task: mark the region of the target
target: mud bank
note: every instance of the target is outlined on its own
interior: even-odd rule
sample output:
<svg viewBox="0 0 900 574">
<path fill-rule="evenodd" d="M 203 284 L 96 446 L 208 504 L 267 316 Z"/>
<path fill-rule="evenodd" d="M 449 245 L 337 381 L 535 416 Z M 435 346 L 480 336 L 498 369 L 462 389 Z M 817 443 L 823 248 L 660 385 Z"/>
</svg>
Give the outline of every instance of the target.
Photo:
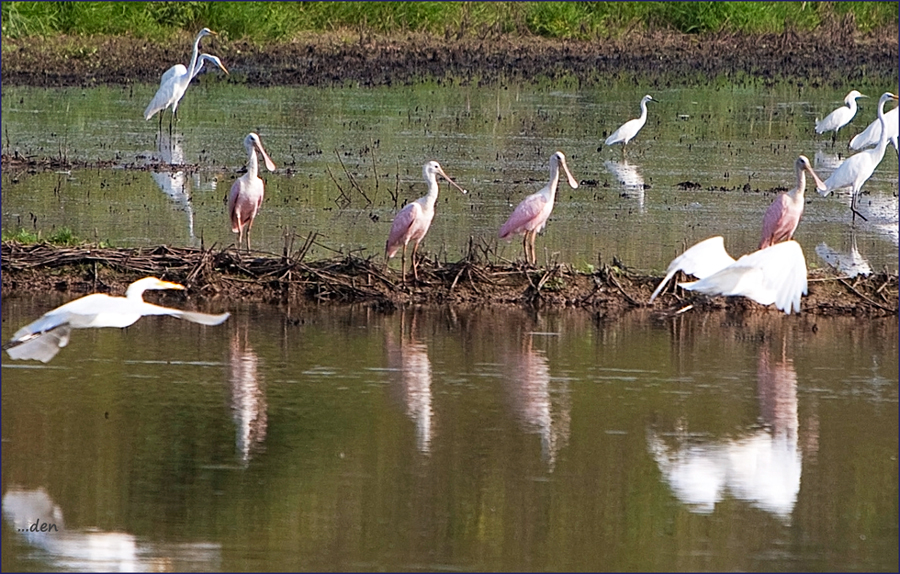
<svg viewBox="0 0 900 574">
<path fill-rule="evenodd" d="M 62 292 L 73 297 L 93 292 L 122 294 L 130 282 L 150 274 L 183 284 L 188 299 L 249 300 L 278 304 L 365 304 L 387 311 L 409 304 L 431 304 L 469 306 L 523 306 L 529 308 L 580 308 L 605 316 L 613 316 L 633 308 L 649 307 L 662 316 L 726 309 L 738 313 L 782 313 L 772 306 L 764 307 L 743 297 L 704 297 L 670 286 L 651 306 L 646 303 L 661 278 L 631 272 L 618 261 L 590 273 L 578 271 L 566 264 L 540 268 L 483 261 L 472 250 L 466 259 L 445 264 L 426 258 L 420 262 L 418 282 L 408 275 L 404 284 L 397 269 L 384 269 L 382 261 L 351 256 L 328 260 L 305 262 L 300 251 L 282 256 L 238 253 L 232 249 L 222 250 L 166 247 L 114 249 L 93 246 L 59 247 L 44 243 L 27 245 L 8 240 L 2 244 L 2 296 L 25 296 L 40 292 Z M 866 318 L 898 316 L 898 275 L 880 274 L 849 279 L 817 269 L 810 274 L 809 293 L 802 301 L 802 313 L 817 316 L 852 316 Z"/>
<path fill-rule="evenodd" d="M 282 85 L 330 86 L 348 83 L 370 86 L 414 83 L 428 78 L 439 82 L 488 83 L 516 80 L 572 78 L 580 84 L 601 85 L 617 78 L 642 82 L 656 88 L 723 80 L 738 83 L 787 81 L 798 86 L 841 88 L 861 80 L 898 82 L 897 27 L 859 36 L 851 21 L 835 21 L 814 32 L 787 31 L 777 35 L 742 35 L 730 33 L 688 35 L 666 30 L 628 32 L 624 37 L 583 41 L 563 41 L 487 34 L 481 38 L 438 37 L 419 33 L 388 37 L 343 33 L 311 34 L 290 42 L 259 45 L 210 37 L 203 50 L 220 56 L 232 75 L 214 80 L 263 86 Z M 4 40 L 0 69 L 4 84 L 54 87 L 105 84 L 157 83 L 162 73 L 171 65 L 186 60 L 193 38 L 187 35 L 165 45 L 127 36 L 105 37 L 60 36 L 39 40 Z"/>
</svg>

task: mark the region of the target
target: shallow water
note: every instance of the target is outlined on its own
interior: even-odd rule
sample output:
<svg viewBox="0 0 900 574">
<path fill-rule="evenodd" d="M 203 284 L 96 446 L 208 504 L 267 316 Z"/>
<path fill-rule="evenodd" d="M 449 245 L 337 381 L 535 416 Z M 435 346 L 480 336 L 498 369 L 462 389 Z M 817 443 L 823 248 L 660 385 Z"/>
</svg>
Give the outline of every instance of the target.
<svg viewBox="0 0 900 574">
<path fill-rule="evenodd" d="M 685 247 L 712 235 L 722 235 L 732 255 L 750 252 L 758 244 L 762 215 L 775 195 L 768 190 L 793 187 L 793 160 L 801 153 L 808 156 L 824 179 L 846 155 L 846 142 L 875 116 L 874 103 L 866 99 L 834 149 L 828 137 L 814 135 L 814 120 L 839 105 L 843 95 L 828 90 L 734 89 L 723 85 L 655 92 L 647 124 L 623 156 L 620 146 L 601 147 L 607 134 L 636 114 L 644 88 L 616 85 L 605 91 L 565 85 L 478 87 L 425 85 L 381 88 L 253 88 L 207 81 L 191 87 L 180 108 L 181 118 L 172 137 L 157 135 L 157 118 L 145 122 L 140 114 L 154 86 L 45 90 L 29 88 L 3 88 L 3 148 L 26 155 L 115 160 L 124 165 L 165 163 L 199 165 L 201 170 L 136 171 L 123 169 L 85 169 L 62 173 L 3 175 L 2 226 L 50 233 L 65 225 L 78 236 L 122 246 L 169 244 L 226 246 L 233 242 L 223 200 L 246 159 L 241 139 L 256 130 L 280 170 L 265 174 L 267 196 L 252 232 L 253 248 L 281 254 L 288 233 L 296 250 L 311 231 L 321 234 L 308 257 L 328 257 L 338 252 L 380 257 L 392 218 L 401 205 L 424 194 L 421 165 L 436 158 L 448 174 L 472 193 L 464 196 L 443 182 L 434 222 L 421 250 L 440 259 L 457 260 L 466 252 L 470 236 L 479 249 L 509 260 L 521 257 L 521 241 L 497 242 L 496 231 L 518 202 L 547 183 L 549 155 L 562 149 L 580 186 L 576 191 L 561 183 L 554 212 L 536 247 L 540 263 L 563 261 L 579 266 L 617 258 L 628 267 L 659 272 Z M 870 268 L 898 270 L 898 157 L 891 147 L 865 189 L 860 210 L 870 219 L 852 225 L 847 191 L 821 198 L 808 183 L 806 211 L 797 233 L 810 267 L 828 265 L 818 252 L 865 259 Z M 862 92 L 878 95 L 880 86 L 859 86 Z M 697 182 L 699 189 L 678 189 L 682 182 Z"/>
<path fill-rule="evenodd" d="M 438 570 L 894 570 L 897 555 L 898 333 L 895 319 L 869 321 L 768 315 L 741 319 L 718 313 L 657 321 L 637 312 L 615 322 L 597 322 L 581 310 L 535 315 L 522 311 L 423 309 L 384 314 L 353 307 L 315 311 L 250 305 L 231 309 L 235 315 L 219 328 L 202 327 L 166 317 L 145 318 L 129 328 L 76 331 L 70 344 L 48 365 L 3 360 L 3 570 Z M 46 307 L 44 298 L 3 300 L 3 338 Z M 22 533 L 40 515 L 45 523 L 65 525 L 63 533 Z"/>
<path fill-rule="evenodd" d="M 166 317 L 145 318 L 127 329 L 82 330 L 49 364 L 2 359 L 3 570 L 895 570 L 898 547 L 898 326 L 895 318 L 866 321 L 805 316 L 699 314 L 658 321 L 639 311 L 612 323 L 582 311 L 534 313 L 514 310 L 408 309 L 385 315 L 362 307 L 303 309 L 203 300 L 199 311 L 234 313 L 221 327 L 202 327 Z M 2 226 L 50 232 L 66 225 L 78 236 L 120 245 L 229 245 L 232 240 L 222 201 L 245 158 L 240 142 L 249 130 L 257 131 L 280 170 L 267 174 L 267 197 L 253 230 L 253 247 L 280 254 L 286 233 L 321 235 L 307 257 L 327 257 L 339 252 L 379 256 L 397 205 L 424 194 L 420 165 L 433 158 L 471 194 L 463 195 L 443 183 L 436 219 L 422 247 L 430 255 L 455 261 L 472 241 L 493 257 L 520 258 L 520 241 L 496 243 L 495 232 L 518 200 L 544 186 L 550 153 L 561 149 L 581 187 L 561 186 L 555 213 L 537 244 L 539 261 L 557 260 L 579 265 L 617 257 L 630 268 L 661 271 L 685 245 L 721 233 L 733 255 L 754 250 L 772 186 L 790 187 L 795 155 L 807 154 L 824 177 L 836 164 L 830 140 L 813 136 L 814 118 L 840 104 L 843 93 L 735 90 L 723 86 L 655 93 L 648 123 L 623 159 L 621 149 L 597 149 L 607 133 L 635 114 L 644 89 L 621 85 L 604 92 L 563 85 L 526 87 L 252 88 L 203 81 L 189 90 L 173 140 L 159 142 L 155 123 L 139 116 L 155 87 L 46 90 L 3 88 L 3 148 L 29 155 L 115 160 L 123 164 L 200 164 L 197 170 L 82 169 L 59 173 L 2 173 Z M 854 256 L 859 267 L 897 269 L 897 162 L 890 148 L 861 205 L 871 219 L 852 226 L 845 196 L 822 198 L 808 187 L 806 212 L 797 234 L 811 268 Z M 55 293 L 2 299 L 2 338 L 68 299 Z M 147 298 L 180 308 L 188 304 L 176 295 L 155 293 Z M 870 100 L 852 125 L 862 130 L 874 114 Z M 60 531 L 25 533 L 37 516 Z M 677 189 L 685 180 L 701 184 L 698 190 Z"/>
</svg>

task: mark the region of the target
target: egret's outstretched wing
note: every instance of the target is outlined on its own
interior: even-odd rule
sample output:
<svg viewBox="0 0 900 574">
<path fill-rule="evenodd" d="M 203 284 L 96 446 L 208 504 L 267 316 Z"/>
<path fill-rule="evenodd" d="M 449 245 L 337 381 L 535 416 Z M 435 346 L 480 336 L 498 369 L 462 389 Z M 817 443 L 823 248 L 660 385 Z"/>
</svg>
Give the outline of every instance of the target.
<svg viewBox="0 0 900 574">
<path fill-rule="evenodd" d="M 60 349 L 68 344 L 71 332 L 71 327 L 65 324 L 46 331 L 27 334 L 19 339 L 15 339 L 3 345 L 4 349 L 12 359 L 29 359 L 38 360 L 45 363 L 52 359 Z"/>
<path fill-rule="evenodd" d="M 653 293 L 649 301 L 651 303 L 662 290 L 671 278 L 679 271 L 702 279 L 714 273 L 731 264 L 735 261 L 725 250 L 723 236 L 714 236 L 696 244 L 674 259 L 667 268 L 667 274 Z"/>
<path fill-rule="evenodd" d="M 744 256 L 721 270 L 699 281 L 678 284 L 682 287 L 709 295 L 745 296 L 763 305 L 775 304 L 777 308 L 788 314 L 800 311 L 801 296 L 807 294 L 807 270 L 804 256 L 800 246 L 796 241 L 790 240 Z"/>
</svg>

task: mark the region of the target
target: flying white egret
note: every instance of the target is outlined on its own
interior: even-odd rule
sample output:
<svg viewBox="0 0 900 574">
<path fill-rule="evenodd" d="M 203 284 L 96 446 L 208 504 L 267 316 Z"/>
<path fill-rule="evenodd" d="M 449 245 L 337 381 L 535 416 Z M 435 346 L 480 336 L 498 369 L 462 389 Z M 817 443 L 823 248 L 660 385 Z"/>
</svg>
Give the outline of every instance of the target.
<svg viewBox="0 0 900 574">
<path fill-rule="evenodd" d="M 857 112 L 857 104 L 856 99 L 862 97 L 868 97 L 853 89 L 844 99 L 845 106 L 841 106 L 816 123 L 815 131 L 818 135 L 830 131 L 834 132 L 832 138 L 833 144 L 836 138 L 837 131 L 851 121 Z"/>
<path fill-rule="evenodd" d="M 889 92 L 885 92 L 879 99 L 877 114 L 882 128 L 877 147 L 861 151 L 845 160 L 821 185 L 817 185 L 817 189 L 821 195 L 826 196 L 832 191 L 846 187 L 851 187 L 851 210 L 853 214 L 853 221 L 858 214 L 862 219 L 867 219 L 858 213 L 856 206 L 861 188 L 870 177 L 883 158 L 887 146 L 888 132 L 885 116 L 883 109 L 886 102 L 890 100 L 898 100 L 897 96 Z"/>
<path fill-rule="evenodd" d="M 423 177 L 428 185 L 428 194 L 408 204 L 398 212 L 393 221 L 385 247 L 385 265 L 402 247 L 402 281 L 405 282 L 405 259 L 408 242 L 413 241 L 411 264 L 415 280 L 418 281 L 416 255 L 418 246 L 428 232 L 435 214 L 435 205 L 438 195 L 439 189 L 436 175 L 440 175 L 464 194 L 468 192 L 446 175 L 439 163 L 435 161 L 430 161 L 423 165 Z"/>
<path fill-rule="evenodd" d="M 799 312 L 801 296 L 807 294 L 807 269 L 802 249 L 796 241 L 791 240 L 773 245 L 743 256 L 736 261 L 725 251 L 722 236 L 715 236 L 696 244 L 670 263 L 665 277 L 650 297 L 651 303 L 678 270 L 697 277 L 700 281 L 679 283 L 680 287 L 709 295 L 745 296 L 763 305 L 773 304 L 788 315 L 793 311 Z"/>
<path fill-rule="evenodd" d="M 14 359 L 34 359 L 46 363 L 68 344 L 72 329 L 111 327 L 125 328 L 131 325 L 143 316 L 154 315 L 167 315 L 205 325 L 219 325 L 231 315 L 227 313 L 215 315 L 164 307 L 145 302 L 142 297 L 145 290 L 185 289 L 182 285 L 161 280 L 154 277 L 146 277 L 133 283 L 127 288 L 125 297 L 110 296 L 102 293 L 95 293 L 74 300 L 46 313 L 42 317 L 18 330 L 2 348 Z"/>
<path fill-rule="evenodd" d="M 550 157 L 550 180 L 541 190 L 527 197 L 521 201 L 499 231 L 499 239 L 509 239 L 513 234 L 524 233 L 523 244 L 527 264 L 536 264 L 536 256 L 534 244 L 536 236 L 544 227 L 553 209 L 561 167 L 566 175 L 571 189 L 578 189 L 578 183 L 568 169 L 564 155 L 561 151 L 557 151 Z"/>
<path fill-rule="evenodd" d="M 249 156 L 246 173 L 234 182 L 229 193 L 227 207 L 232 224 L 232 231 L 239 234 L 238 251 L 243 243 L 244 230 L 246 226 L 247 248 L 250 252 L 250 241 L 249 237 L 253 222 L 264 199 L 264 181 L 258 177 L 259 169 L 257 151 L 262 155 L 266 166 L 269 171 L 275 171 L 276 167 L 262 146 L 259 136 L 251 131 L 245 138 L 243 142 Z"/>
<path fill-rule="evenodd" d="M 854 150 L 860 150 L 877 145 L 881 134 L 881 121 L 877 117 L 864 131 L 854 137 L 850 142 L 850 148 Z M 888 131 L 888 139 L 900 154 L 900 147 L 898 147 L 898 133 L 900 133 L 900 107 L 896 107 L 884 114 L 886 124 Z"/>
<path fill-rule="evenodd" d="M 177 119 L 177 107 L 193 77 L 197 74 L 207 59 L 213 62 L 227 72 L 218 59 L 207 55 L 198 62 L 199 46 L 200 40 L 207 35 L 216 35 L 216 33 L 207 28 L 203 28 L 195 39 L 192 55 L 188 68 L 181 64 L 177 64 L 168 69 L 162 76 L 159 89 L 144 112 L 145 120 L 149 120 L 153 115 L 171 106 L 172 112 L 171 124 L 172 119 Z M 162 119 L 162 114 L 160 114 L 160 128 Z"/>
<path fill-rule="evenodd" d="M 794 188 L 777 196 L 771 204 L 764 215 L 762 233 L 759 249 L 763 249 L 780 241 L 792 239 L 793 235 L 797 228 L 804 209 L 806 180 L 804 173 L 808 172 L 814 179 L 817 186 L 823 185 L 820 179 L 813 169 L 808 158 L 801 154 L 795 162 L 795 170 L 796 184 Z"/>
<path fill-rule="evenodd" d="M 647 103 L 651 101 L 659 102 L 649 95 L 645 95 L 640 102 L 641 114 L 639 118 L 630 120 L 621 126 L 605 140 L 605 145 L 609 146 L 618 143 L 623 143 L 623 156 L 625 152 L 625 146 L 633 139 L 646 123 L 647 117 Z"/>
</svg>

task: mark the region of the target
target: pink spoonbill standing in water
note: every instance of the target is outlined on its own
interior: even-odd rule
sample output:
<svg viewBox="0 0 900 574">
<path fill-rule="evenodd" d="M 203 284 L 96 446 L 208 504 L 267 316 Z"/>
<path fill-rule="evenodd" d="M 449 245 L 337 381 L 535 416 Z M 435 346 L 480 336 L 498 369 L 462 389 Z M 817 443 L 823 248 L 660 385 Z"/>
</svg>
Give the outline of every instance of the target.
<svg viewBox="0 0 900 574">
<path fill-rule="evenodd" d="M 814 171 L 808 158 L 801 154 L 795 162 L 795 170 L 796 184 L 794 188 L 777 196 L 767 210 L 764 216 L 761 241 L 758 249 L 763 249 L 782 241 L 791 240 L 797 228 L 804 209 L 806 180 L 805 173 L 808 172 L 814 179 L 817 186 L 823 186 L 822 182 Z"/>
<path fill-rule="evenodd" d="M 258 175 L 259 169 L 257 152 L 261 153 L 268 171 L 275 171 L 276 167 L 264 149 L 257 133 L 250 132 L 245 138 L 243 143 L 249 155 L 246 173 L 235 181 L 231 188 L 228 199 L 228 210 L 232 225 L 232 231 L 239 234 L 238 251 L 241 248 L 246 227 L 247 249 L 250 252 L 250 232 L 254 220 L 264 199 L 264 182 Z"/>
<path fill-rule="evenodd" d="M 536 264 L 536 257 L 534 244 L 536 235 L 543 229 L 552 211 L 559 180 L 560 168 L 565 172 L 570 186 L 574 189 L 578 189 L 578 183 L 568 169 L 564 154 L 558 150 L 550 157 L 550 180 L 544 188 L 522 200 L 501 228 L 499 234 L 499 239 L 507 239 L 515 234 L 524 233 L 523 246 L 527 264 Z"/>
<path fill-rule="evenodd" d="M 385 256 L 386 264 L 402 247 L 402 279 L 404 283 L 406 267 L 405 262 L 407 244 L 413 241 L 412 258 L 411 265 L 415 280 L 418 281 L 416 255 L 418 246 L 427 233 L 435 214 L 435 205 L 438 195 L 437 175 L 441 175 L 452 185 L 466 195 L 467 191 L 455 183 L 443 170 L 437 161 L 430 161 L 423 165 L 423 177 L 428 184 L 428 194 L 406 205 L 394 218 L 385 248 Z"/>
</svg>

